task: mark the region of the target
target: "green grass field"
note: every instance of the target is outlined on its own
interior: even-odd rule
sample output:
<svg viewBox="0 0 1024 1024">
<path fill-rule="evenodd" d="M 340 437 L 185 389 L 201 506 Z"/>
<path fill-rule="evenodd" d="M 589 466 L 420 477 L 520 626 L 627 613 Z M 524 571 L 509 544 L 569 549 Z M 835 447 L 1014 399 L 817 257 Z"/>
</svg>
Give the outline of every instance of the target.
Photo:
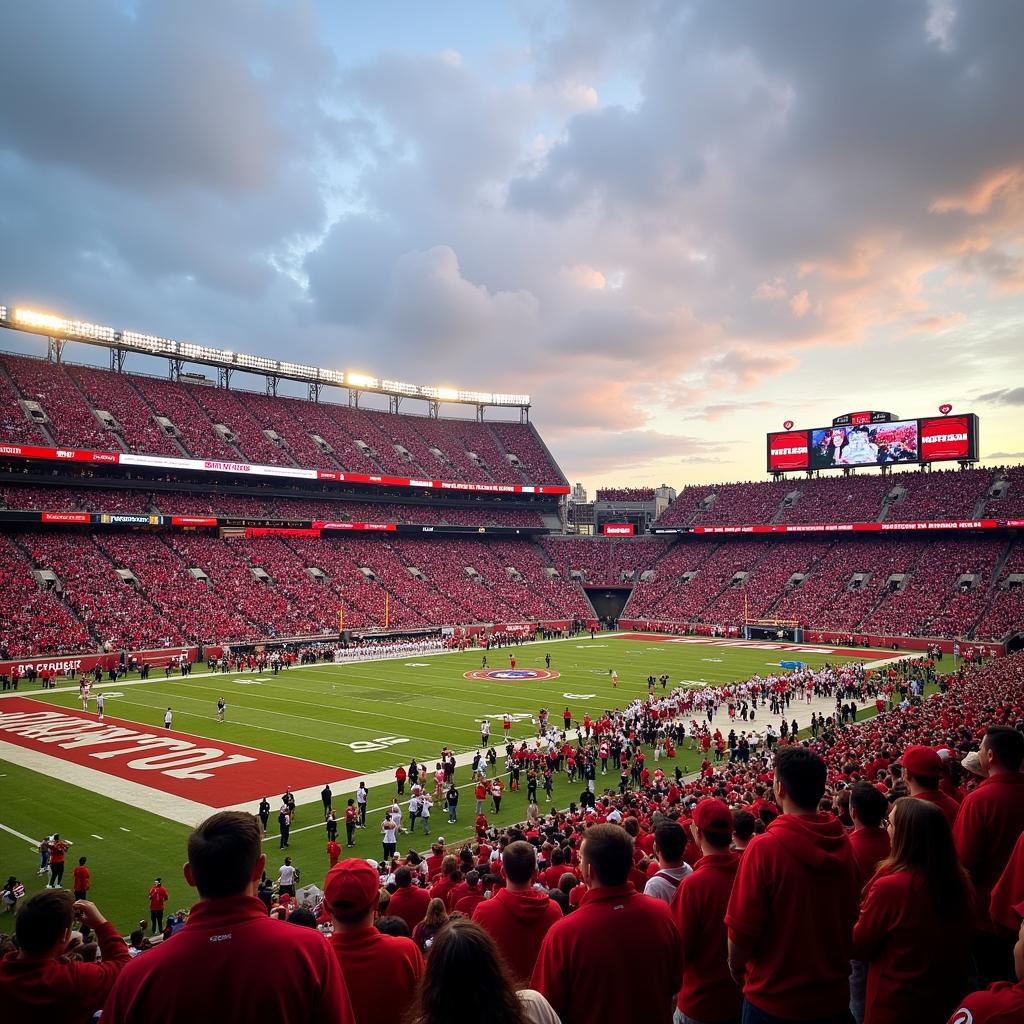
<svg viewBox="0 0 1024 1024">
<path fill-rule="evenodd" d="M 543 668 L 546 653 L 560 678 L 544 681 L 466 680 L 463 673 L 481 668 L 480 651 L 338 666 L 327 664 L 293 669 L 278 674 L 153 679 L 139 685 L 109 684 L 108 715 L 153 727 L 160 724 L 165 707 L 173 707 L 175 730 L 312 760 L 368 774 L 408 764 L 413 755 L 432 770 L 442 744 L 461 752 L 478 749 L 480 718 L 490 716 L 494 743 L 501 753 L 501 714 L 532 716 L 544 705 L 558 722 L 566 704 L 578 719 L 588 710 L 594 717 L 646 694 L 646 676 L 669 673 L 670 687 L 681 682 L 723 683 L 777 670 L 780 659 L 796 658 L 814 666 L 851 659 L 815 654 L 618 639 L 608 634 L 513 648 L 519 668 Z M 75 842 L 69 853 L 65 885 L 80 854 L 88 857 L 95 901 L 125 931 L 148 914 L 146 896 L 153 877 L 161 875 L 171 894 L 171 910 L 194 900 L 181 877 L 188 827 L 7 761 L 0 761 L 3 799 L 0 821 L 10 829 L 35 838 L 56 831 Z M 298 807 L 289 851 L 307 882 L 321 882 L 327 863 L 320 802 Z M 0 875 L 18 875 L 31 893 L 45 883 L 35 873 L 36 857 L 25 841 L 0 830 Z M 367 830 L 358 832 L 353 855 L 380 857 L 379 811 L 392 800 L 394 784 L 371 786 Z M 458 825 L 449 825 L 443 807 L 434 805 L 431 833 L 455 842 L 470 836 L 474 808 L 473 793 L 463 788 Z M 526 810 L 525 790 L 506 794 L 500 815 L 491 819 L 500 826 L 523 819 Z M 555 807 L 577 800 L 582 784 L 569 785 L 563 774 L 555 783 Z M 265 849 L 274 875 L 280 862 L 274 815 Z M 73 708 L 79 707 L 76 693 L 36 693 L 38 699 Z M 491 669 L 508 667 L 508 650 L 490 651 Z M 400 837 L 400 851 L 429 844 L 419 835 Z M 228 702 L 227 723 L 216 722 L 216 700 L 222 694 Z M 529 717 L 514 724 L 513 737 L 534 735 Z M 693 752 L 679 750 L 681 766 L 690 771 L 700 762 Z M 470 770 L 465 766 L 456 772 L 456 784 L 467 786 Z M 287 779 L 269 795 L 275 811 Z M 619 688 L 611 687 L 609 668 L 619 672 Z M 610 774 L 597 782 L 615 786 L 619 776 Z M 884 652 L 864 652 L 863 659 L 884 658 Z"/>
</svg>

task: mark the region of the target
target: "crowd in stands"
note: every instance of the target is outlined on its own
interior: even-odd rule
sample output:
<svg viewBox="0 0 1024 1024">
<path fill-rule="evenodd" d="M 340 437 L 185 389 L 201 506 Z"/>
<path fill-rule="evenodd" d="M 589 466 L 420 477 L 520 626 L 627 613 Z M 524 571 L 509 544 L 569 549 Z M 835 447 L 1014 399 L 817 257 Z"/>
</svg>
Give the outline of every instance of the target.
<svg viewBox="0 0 1024 1024">
<path fill-rule="evenodd" d="M 795 476 L 776 481 L 685 486 L 658 520 L 658 526 L 720 525 L 746 525 L 771 522 L 799 524 L 865 522 L 905 522 L 973 519 L 980 506 L 982 516 L 1000 518 L 1024 515 L 1024 473 L 1019 466 L 1006 469 L 911 470 L 887 474 L 858 472 L 847 476 L 824 475 L 811 478 Z M 1005 499 L 985 499 L 993 483 L 1002 478 L 1011 483 Z"/>
<path fill-rule="evenodd" d="M 694 695 L 679 690 L 588 722 L 572 740 L 514 748 L 509 760 L 525 764 L 529 809 L 522 823 L 498 831 L 478 816 L 475 841 L 455 849 L 436 839 L 429 852 L 371 862 L 356 857 L 332 864 L 311 906 L 296 899 L 288 859 L 271 888 L 258 818 L 237 810 L 216 813 L 189 836 L 185 877 L 198 900 L 158 943 L 122 939 L 95 905 L 62 889 L 46 889 L 21 903 L 0 964 L 0 1000 L 12 1024 L 45 1019 L 86 1019 L 102 1008 L 104 1021 L 156 1024 L 198 1019 L 195 993 L 217 991 L 219 1007 L 246 1018 L 284 1021 L 545 1024 L 597 1024 L 604 1021 L 849 1024 L 1002 1024 L 1024 1018 L 1024 653 L 938 675 L 930 658 L 869 673 L 850 666 L 754 680 L 717 700 L 745 698 L 784 719 L 806 691 L 836 699 L 837 714 L 820 717 L 808 735 L 785 734 L 749 755 L 703 766 L 691 779 L 657 761 L 644 763 L 642 743 L 666 750 L 696 728 Z M 580 797 L 565 810 L 542 812 L 536 801 L 536 761 L 582 765 Z M 602 788 L 606 762 L 622 769 L 619 788 Z M 859 721 L 848 709 L 874 703 L 881 713 Z M 380 827 L 386 849 L 397 828 L 389 811 Z"/>
<path fill-rule="evenodd" d="M 596 501 L 619 502 L 652 502 L 655 498 L 655 492 L 653 487 L 601 487 L 596 490 Z"/>
<path fill-rule="evenodd" d="M 457 418 L 431 418 L 260 394 L 80 366 L 63 365 L 24 356 L 4 355 L 0 360 L 0 397 L 3 409 L 1 440 L 113 451 L 129 451 L 284 466 L 343 469 L 358 472 L 497 484 L 564 483 L 563 476 L 530 424 L 507 421 L 480 422 Z M 20 396 L 38 402 L 49 419 L 44 431 L 27 420 L 16 403 Z M 99 410 L 111 413 L 119 429 L 107 429 L 94 413 Z M 173 438 L 153 418 L 165 417 L 178 432 Z M 224 440 L 213 427 L 226 426 L 232 439 Z"/>
<path fill-rule="evenodd" d="M 567 578 L 573 570 L 583 573 L 585 583 L 615 585 L 634 582 L 642 572 L 651 567 L 667 546 L 666 538 L 642 537 L 626 540 L 595 537 L 591 538 L 545 536 L 540 538 L 539 543 L 561 575 Z"/>
</svg>

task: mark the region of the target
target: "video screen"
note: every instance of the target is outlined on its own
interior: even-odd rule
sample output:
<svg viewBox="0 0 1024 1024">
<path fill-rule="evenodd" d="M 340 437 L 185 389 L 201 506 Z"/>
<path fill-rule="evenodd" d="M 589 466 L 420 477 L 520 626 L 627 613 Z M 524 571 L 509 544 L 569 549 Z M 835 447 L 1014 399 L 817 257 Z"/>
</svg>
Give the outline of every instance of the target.
<svg viewBox="0 0 1024 1024">
<path fill-rule="evenodd" d="M 811 430 L 810 469 L 823 469 L 848 466 L 879 465 L 903 463 L 918 463 L 919 456 L 918 421 L 911 420 L 855 426 L 840 426 Z"/>
</svg>

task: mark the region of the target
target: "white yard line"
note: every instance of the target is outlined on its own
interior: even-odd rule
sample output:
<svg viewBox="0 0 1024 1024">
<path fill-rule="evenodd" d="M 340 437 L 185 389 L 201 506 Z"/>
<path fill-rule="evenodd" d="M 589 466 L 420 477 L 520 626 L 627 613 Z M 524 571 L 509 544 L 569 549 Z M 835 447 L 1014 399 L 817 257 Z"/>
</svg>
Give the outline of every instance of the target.
<svg viewBox="0 0 1024 1024">
<path fill-rule="evenodd" d="M 25 841 L 30 844 L 33 850 L 38 850 L 39 840 L 34 839 L 0 822 L 0 830 L 1 830 L 17 838 Z"/>
</svg>

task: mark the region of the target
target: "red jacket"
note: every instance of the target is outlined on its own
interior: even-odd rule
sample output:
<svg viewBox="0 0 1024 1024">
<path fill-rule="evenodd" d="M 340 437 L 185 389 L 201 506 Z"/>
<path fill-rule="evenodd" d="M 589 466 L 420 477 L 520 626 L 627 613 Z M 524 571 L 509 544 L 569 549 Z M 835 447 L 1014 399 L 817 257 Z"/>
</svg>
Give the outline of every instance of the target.
<svg viewBox="0 0 1024 1024">
<path fill-rule="evenodd" d="M 30 957 L 21 960 L 15 951 L 0 960 L 0 1014 L 6 1024 L 39 1024 L 43 1021 L 58 1021 L 67 1024 L 89 1021 L 97 1010 L 101 1009 L 118 975 L 130 960 L 127 946 L 112 924 L 106 922 L 95 929 L 102 956 L 101 963 L 62 963 L 55 959 Z"/>
<path fill-rule="evenodd" d="M 990 912 L 993 923 L 1012 932 L 1019 930 L 1020 918 L 1012 908 L 1024 900 L 1024 833 L 1022 833 L 1016 844 L 1006 868 L 993 888 L 990 903 Z"/>
<path fill-rule="evenodd" d="M 970 900 L 960 911 L 938 912 L 921 874 L 904 871 L 878 875 L 868 885 L 854 932 L 854 958 L 868 963 L 865 1024 L 901 1024 L 913 1020 L 927 1024 L 944 1022 L 968 987 L 973 912 Z"/>
<path fill-rule="evenodd" d="M 969 995 L 960 1002 L 947 1024 L 1017 1024 L 1024 1019 L 1024 982 L 1013 983 L 1005 982 L 997 982 L 986 989 Z"/>
<path fill-rule="evenodd" d="M 154 885 L 149 891 L 150 910 L 154 912 L 163 910 L 166 903 L 169 897 L 168 891 L 161 885 Z"/>
<path fill-rule="evenodd" d="M 414 886 L 396 888 L 388 904 L 388 914 L 400 917 L 409 925 L 410 931 L 424 919 L 431 897 L 428 891 Z"/>
<path fill-rule="evenodd" d="M 420 950 L 410 938 L 384 935 L 371 925 L 358 931 L 333 933 L 331 944 L 345 980 L 357 1024 L 371 1024 L 383 1020 L 402 1021 L 413 1003 L 417 983 L 423 972 L 424 962 Z"/>
<path fill-rule="evenodd" d="M 998 774 L 988 777 L 963 799 L 953 831 L 955 844 L 962 863 L 970 873 L 976 889 L 976 928 L 988 931 L 994 929 L 989 914 L 991 891 L 1008 863 L 1017 839 L 1024 830 L 1024 775 L 1015 772 Z"/>
<path fill-rule="evenodd" d="M 564 1024 L 605 1024 L 609 1021 L 641 1021 L 645 1024 L 671 1024 L 674 1002 L 681 980 L 681 941 L 667 904 L 644 896 L 629 884 L 588 890 L 578 910 L 554 925 L 543 942 L 529 987 L 539 990 L 551 1004 Z"/>
<path fill-rule="evenodd" d="M 888 857 L 891 851 L 891 842 L 887 831 L 882 828 L 860 828 L 853 831 L 849 836 L 858 875 L 858 893 L 872 879 L 880 862 Z"/>
<path fill-rule="evenodd" d="M 518 982 L 526 982 L 531 976 L 541 944 L 551 927 L 562 919 L 561 909 L 547 895 L 536 890 L 516 891 L 501 889 L 490 899 L 478 904 L 473 910 L 472 918 L 492 936 Z"/>
<path fill-rule="evenodd" d="M 223 1024 L 226 1006 L 232 1019 L 297 1024 L 315 1020 L 320 1024 L 356 1024 L 337 958 L 322 933 L 269 918 L 261 900 L 242 895 L 201 901 L 193 907 L 184 927 L 172 938 L 136 958 L 123 970 L 104 1008 L 103 1024 L 174 1024 L 186 1020 L 191 1024 Z"/>
<path fill-rule="evenodd" d="M 852 930 L 858 910 L 857 871 L 847 835 L 840 822 L 830 814 L 782 814 L 769 824 L 765 833 L 752 839 L 743 854 L 726 915 L 730 938 L 746 951 L 748 959 L 743 991 L 745 998 L 761 1011 L 791 1020 L 813 1019 L 841 1014 L 848 1006 Z"/>
<path fill-rule="evenodd" d="M 670 909 L 682 939 L 682 985 L 676 1005 L 688 1017 L 707 1022 L 739 1020 L 742 1008 L 742 996 L 728 969 L 725 915 L 740 860 L 738 853 L 730 851 L 703 856 L 691 875 L 680 881 Z"/>
</svg>

